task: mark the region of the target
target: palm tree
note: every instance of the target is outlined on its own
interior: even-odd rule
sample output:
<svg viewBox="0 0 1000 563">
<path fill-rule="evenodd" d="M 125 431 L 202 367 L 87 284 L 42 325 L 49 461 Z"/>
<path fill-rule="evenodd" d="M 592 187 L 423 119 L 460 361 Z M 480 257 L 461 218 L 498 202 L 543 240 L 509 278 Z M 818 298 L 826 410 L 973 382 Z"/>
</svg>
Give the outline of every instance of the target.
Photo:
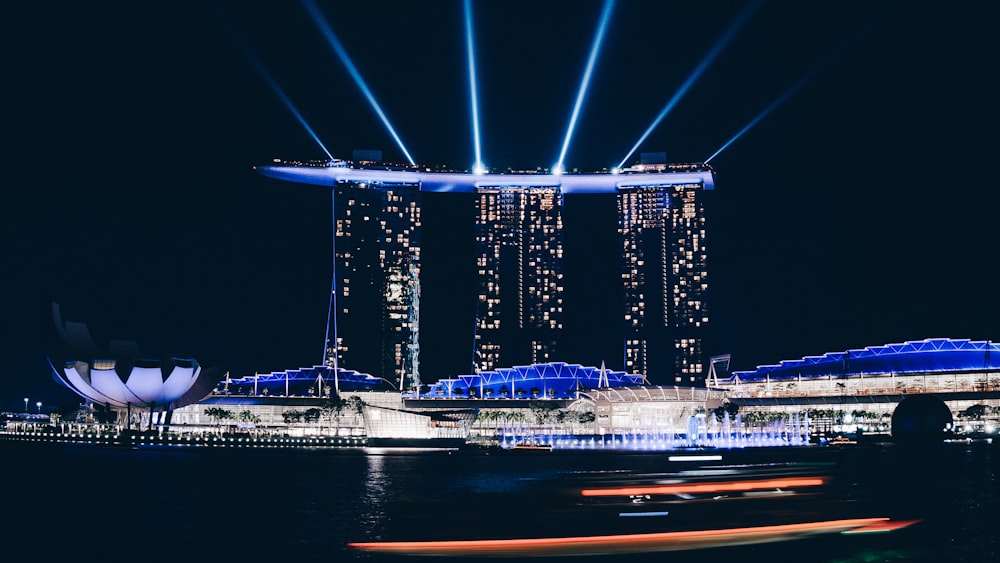
<svg viewBox="0 0 1000 563">
<path fill-rule="evenodd" d="M 334 427 L 334 436 L 339 434 L 340 415 L 347 406 L 347 402 L 340 395 L 333 395 L 326 398 L 321 404 L 321 408 L 323 412 Z"/>
<path fill-rule="evenodd" d="M 306 410 L 303 416 L 306 423 L 314 422 L 318 422 L 320 420 L 322 413 L 321 409 L 317 408 L 311 408 Z"/>
<path fill-rule="evenodd" d="M 363 413 L 365 403 L 360 397 L 355 395 L 350 397 L 346 400 L 347 402 L 347 409 L 355 414 L 359 415 Z"/>
<path fill-rule="evenodd" d="M 250 424 L 259 424 L 260 420 L 259 416 L 255 415 L 248 409 L 241 411 L 238 415 L 238 420 L 243 423 Z"/>
<path fill-rule="evenodd" d="M 536 423 L 544 429 L 553 417 L 554 411 L 558 409 L 558 405 L 550 401 L 540 400 L 534 400 L 530 402 L 531 412 L 535 419 Z"/>
<path fill-rule="evenodd" d="M 488 410 L 486 411 L 481 411 L 477 416 L 477 422 L 480 422 L 480 430 L 481 434 L 484 434 L 483 429 L 483 423 L 493 422 L 493 437 L 495 437 L 498 431 L 499 421 L 503 418 L 504 414 L 500 411 L 496 410 Z"/>
<path fill-rule="evenodd" d="M 506 427 L 512 431 L 514 430 L 513 423 L 524 423 L 527 419 L 526 415 L 522 412 L 518 411 L 513 412 L 504 412 L 503 415 L 504 420 L 507 425 Z M 515 434 L 517 432 L 512 432 Z"/>
<path fill-rule="evenodd" d="M 493 415 L 492 411 L 481 411 L 476 414 L 475 421 L 479 428 L 480 435 L 484 434 L 483 430 L 484 428 L 484 423 L 491 421 Z"/>
<path fill-rule="evenodd" d="M 218 407 L 211 407 L 204 409 L 204 414 L 210 417 L 221 427 L 221 421 L 230 420 L 234 418 L 233 413 L 225 409 Z"/>
<path fill-rule="evenodd" d="M 960 413 L 963 417 L 968 418 L 974 420 L 980 420 L 986 415 L 988 408 L 985 404 L 976 404 L 969 407 Z"/>
<path fill-rule="evenodd" d="M 493 411 L 492 421 L 493 419 L 493 433 L 494 437 L 498 436 L 501 423 L 506 423 L 509 419 L 510 413 L 502 410 Z"/>
<path fill-rule="evenodd" d="M 364 411 L 365 403 L 357 394 L 346 399 L 345 405 L 345 410 L 352 414 L 355 422 L 359 416 L 363 415 Z"/>
<path fill-rule="evenodd" d="M 571 423 L 573 432 L 570 433 L 575 433 L 575 424 L 579 419 L 579 413 L 575 411 L 565 410 L 561 409 L 556 412 L 555 419 L 562 427 L 567 423 Z"/>
</svg>

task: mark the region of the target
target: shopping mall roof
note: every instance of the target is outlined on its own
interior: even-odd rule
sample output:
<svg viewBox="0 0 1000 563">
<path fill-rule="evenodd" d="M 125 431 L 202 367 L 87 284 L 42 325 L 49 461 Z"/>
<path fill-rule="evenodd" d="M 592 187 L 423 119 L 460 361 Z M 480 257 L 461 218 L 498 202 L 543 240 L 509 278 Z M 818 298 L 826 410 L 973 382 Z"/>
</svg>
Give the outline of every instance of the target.
<svg viewBox="0 0 1000 563">
<path fill-rule="evenodd" d="M 328 390 L 338 386 L 341 391 L 375 390 L 385 380 L 368 374 L 342 368 L 337 369 L 324 365 L 311 366 L 268 373 L 262 373 L 234 378 L 228 377 L 217 384 L 216 392 L 223 394 L 264 394 L 286 396 L 302 396 L 322 394 L 324 384 Z"/>
<path fill-rule="evenodd" d="M 845 377 L 855 375 L 884 374 L 904 374 L 967 371 L 985 371 L 1000 370 L 1000 345 L 991 341 L 975 341 L 966 339 L 934 338 L 929 339 L 827 353 L 820 356 L 808 356 L 795 360 L 786 360 L 776 364 L 759 366 L 754 370 L 733 372 L 724 383 L 823 377 Z"/>
<path fill-rule="evenodd" d="M 421 398 L 460 398 L 468 394 L 495 397 L 505 396 L 509 398 L 526 397 L 536 395 L 553 398 L 576 397 L 577 390 L 636 385 L 644 383 L 643 376 L 589 366 L 559 362 L 549 362 L 486 371 L 470 375 L 463 375 L 456 378 L 442 379 L 431 385 L 429 390 L 421 394 Z"/>
</svg>

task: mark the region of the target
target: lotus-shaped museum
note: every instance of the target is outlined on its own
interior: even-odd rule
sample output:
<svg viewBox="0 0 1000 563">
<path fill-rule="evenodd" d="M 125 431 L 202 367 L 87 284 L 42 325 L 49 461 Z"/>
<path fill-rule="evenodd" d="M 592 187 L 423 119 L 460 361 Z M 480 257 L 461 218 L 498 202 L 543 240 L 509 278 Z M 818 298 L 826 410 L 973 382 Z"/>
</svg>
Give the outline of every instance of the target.
<svg viewBox="0 0 1000 563">
<path fill-rule="evenodd" d="M 132 408 L 167 411 L 198 402 L 210 395 L 218 380 L 218 368 L 204 368 L 192 357 L 172 357 L 160 359 L 143 355 L 135 341 L 113 340 L 105 347 L 98 347 L 86 324 L 77 322 L 63 322 L 58 304 L 52 306 L 54 333 L 49 342 L 49 362 L 56 380 L 95 405 L 119 409 Z"/>
<path fill-rule="evenodd" d="M 197 385 L 203 368 L 193 359 L 173 358 L 167 361 L 141 359 L 124 362 L 113 360 L 99 359 L 89 362 L 76 360 L 65 362 L 61 369 L 54 370 L 59 381 L 86 399 L 103 406 L 149 408 L 155 410 L 180 407 L 200 401 L 210 394 L 216 382 L 208 377 L 203 385 Z"/>
</svg>

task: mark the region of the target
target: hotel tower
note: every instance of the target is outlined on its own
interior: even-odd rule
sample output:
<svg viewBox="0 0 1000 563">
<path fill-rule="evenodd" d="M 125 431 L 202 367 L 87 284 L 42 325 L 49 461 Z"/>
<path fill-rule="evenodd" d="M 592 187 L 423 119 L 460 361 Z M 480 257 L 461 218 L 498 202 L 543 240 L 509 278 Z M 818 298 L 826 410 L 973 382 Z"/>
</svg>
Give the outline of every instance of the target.
<svg viewBox="0 0 1000 563">
<path fill-rule="evenodd" d="M 602 338 L 616 339 L 622 352 L 620 369 L 611 361 L 609 367 L 644 376 L 650 383 L 692 385 L 703 383 L 708 371 L 707 350 L 709 272 L 706 247 L 706 192 L 714 189 L 715 173 L 707 164 L 669 164 L 647 161 L 616 174 L 525 174 L 481 175 L 458 172 L 436 172 L 416 168 L 354 167 L 342 162 L 321 166 L 279 164 L 257 168 L 260 173 L 276 179 L 332 187 L 334 200 L 334 270 L 326 348 L 326 364 L 380 376 L 408 389 L 419 383 L 421 264 L 421 193 L 426 192 L 469 194 L 474 208 L 474 233 L 456 236 L 474 236 L 477 287 L 471 368 L 472 372 L 554 361 L 574 362 L 565 327 L 564 199 L 612 194 L 617 206 L 617 248 L 600 255 L 622 280 L 619 289 L 610 290 L 607 300 L 624 305 L 617 322 L 593 327 Z M 455 342 L 454 354 L 468 355 L 467 343 Z M 607 234 L 609 241 L 615 239 L 613 228 Z"/>
<path fill-rule="evenodd" d="M 421 201 L 419 187 L 403 185 L 388 187 L 344 183 L 336 185 L 333 190 L 334 244 L 334 271 L 326 345 L 326 363 L 386 378 L 402 389 L 419 383 L 419 318 L 421 238 Z"/>
<path fill-rule="evenodd" d="M 624 294 L 624 362 L 626 372 L 654 376 L 655 382 L 689 385 L 703 382 L 708 366 L 704 344 L 709 319 L 707 304 L 708 284 L 704 192 L 702 185 L 693 183 L 619 188 L 617 197 L 622 254 L 622 278 Z"/>
<path fill-rule="evenodd" d="M 564 327 L 564 272 L 562 216 L 563 196 L 556 187 L 502 187 L 482 187 L 477 189 L 476 239 L 479 291 L 476 315 L 476 356 L 473 369 L 484 371 L 503 367 L 560 360 L 557 349 L 559 337 Z"/>
</svg>

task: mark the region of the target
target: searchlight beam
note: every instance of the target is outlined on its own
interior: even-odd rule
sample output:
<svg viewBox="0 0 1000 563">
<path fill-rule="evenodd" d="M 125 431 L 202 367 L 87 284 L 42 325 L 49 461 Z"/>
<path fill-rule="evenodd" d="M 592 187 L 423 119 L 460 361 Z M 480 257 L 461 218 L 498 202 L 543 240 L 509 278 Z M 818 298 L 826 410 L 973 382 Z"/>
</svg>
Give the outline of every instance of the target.
<svg viewBox="0 0 1000 563">
<path fill-rule="evenodd" d="M 728 27 L 723 35 L 706 55 L 657 116 L 635 144 L 621 161 L 616 168 L 622 168 L 628 160 L 648 137 L 684 96 L 691 87 L 714 61 L 717 56 L 727 45 L 761 3 L 757 0 L 749 4 Z"/>
<path fill-rule="evenodd" d="M 789 89 L 770 104 L 747 124 L 704 161 L 707 164 L 774 110 L 779 106 L 805 84 L 814 73 L 810 73 L 805 77 L 797 82 Z"/>
<path fill-rule="evenodd" d="M 267 70 L 238 33 L 230 27 L 226 26 L 229 35 L 242 51 L 247 59 L 261 77 L 313 139 L 330 160 L 334 160 L 332 156 L 315 132 L 282 89 Z"/>
<path fill-rule="evenodd" d="M 614 0 L 606 0 L 591 49 L 571 116 L 564 141 L 557 161 L 552 170 L 554 174 L 560 174 L 564 172 L 564 161 L 585 96 L 596 60 L 614 5 Z"/>
<path fill-rule="evenodd" d="M 856 37 L 848 37 L 834 48 L 824 59 L 799 80 L 795 83 L 734 135 L 708 158 L 703 162 L 707 164 L 769 114 L 781 105 L 813 78 L 817 74 L 828 66 L 858 38 Z M 861 30 L 865 33 L 869 30 Z"/>
<path fill-rule="evenodd" d="M 473 139 L 475 155 L 475 161 L 473 168 L 473 174 L 483 174 L 486 170 L 482 160 L 481 151 L 479 117 L 476 72 L 472 22 L 472 13 L 471 0 L 464 0 L 466 42 L 469 71 L 470 99 L 473 131 Z"/>
<path fill-rule="evenodd" d="M 312 0 L 303 0 L 302 3 L 322 33 L 336 53 L 370 104 L 381 120 L 392 137 L 411 165 L 417 164 L 406 149 L 397 133 L 390 123 L 386 115 L 372 93 L 364 80 L 330 27 L 319 9 Z"/>
</svg>

